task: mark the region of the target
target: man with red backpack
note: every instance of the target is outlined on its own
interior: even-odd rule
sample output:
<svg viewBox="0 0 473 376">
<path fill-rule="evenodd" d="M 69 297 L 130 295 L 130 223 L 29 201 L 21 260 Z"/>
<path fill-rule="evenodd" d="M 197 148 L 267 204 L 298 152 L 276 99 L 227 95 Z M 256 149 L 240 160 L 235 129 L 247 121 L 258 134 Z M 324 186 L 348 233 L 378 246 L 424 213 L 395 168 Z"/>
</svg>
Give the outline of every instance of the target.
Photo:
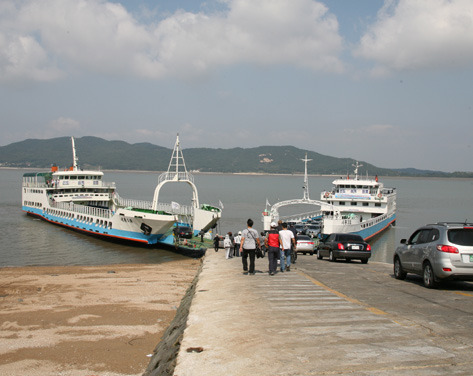
<svg viewBox="0 0 473 376">
<path fill-rule="evenodd" d="M 265 239 L 265 245 L 268 251 L 269 267 L 269 273 L 272 277 L 276 273 L 277 267 L 277 261 L 280 256 L 280 245 L 279 232 L 277 228 L 277 224 L 273 221 L 271 224 L 271 229 L 268 233 Z"/>
</svg>

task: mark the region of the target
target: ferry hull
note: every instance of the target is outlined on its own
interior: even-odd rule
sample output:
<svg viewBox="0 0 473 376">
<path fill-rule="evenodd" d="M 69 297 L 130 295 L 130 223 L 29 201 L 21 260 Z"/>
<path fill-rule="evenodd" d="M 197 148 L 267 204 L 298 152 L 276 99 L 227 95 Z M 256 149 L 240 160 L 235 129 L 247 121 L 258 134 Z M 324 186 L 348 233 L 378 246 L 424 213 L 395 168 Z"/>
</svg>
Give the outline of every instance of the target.
<svg viewBox="0 0 473 376">
<path fill-rule="evenodd" d="M 164 233 L 153 234 L 147 235 L 142 232 L 125 230 L 113 228 L 105 228 L 94 223 L 85 223 L 76 219 L 69 218 L 65 218 L 61 216 L 57 216 L 46 213 L 41 210 L 24 206 L 21 208 L 26 214 L 60 226 L 78 232 L 92 236 L 114 241 L 127 242 L 144 245 L 155 245 L 163 237 Z M 169 226 L 171 226 L 174 222 L 172 219 Z"/>
</svg>

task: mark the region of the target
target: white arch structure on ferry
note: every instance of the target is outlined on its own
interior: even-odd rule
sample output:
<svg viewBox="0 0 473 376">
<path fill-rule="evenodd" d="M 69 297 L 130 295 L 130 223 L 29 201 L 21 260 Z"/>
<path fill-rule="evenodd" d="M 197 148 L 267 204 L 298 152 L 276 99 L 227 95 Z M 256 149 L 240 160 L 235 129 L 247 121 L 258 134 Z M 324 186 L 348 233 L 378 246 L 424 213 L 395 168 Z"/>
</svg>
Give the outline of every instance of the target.
<svg viewBox="0 0 473 376">
<path fill-rule="evenodd" d="M 270 215 L 272 219 L 276 221 L 279 220 L 279 210 L 281 207 L 301 204 L 308 205 L 312 205 L 321 207 L 323 203 L 321 201 L 308 199 L 302 198 L 304 199 L 295 199 L 278 202 L 271 206 Z"/>
<path fill-rule="evenodd" d="M 279 210 L 281 207 L 295 205 L 312 205 L 317 206 L 321 208 L 323 204 L 324 206 L 328 203 L 317 200 L 313 200 L 309 198 L 309 189 L 307 167 L 307 163 L 313 159 L 307 159 L 307 152 L 305 158 L 301 160 L 305 163 L 304 175 L 303 198 L 301 199 L 294 199 L 278 202 L 272 205 L 269 213 L 270 221 L 277 221 L 280 219 L 279 214 Z M 302 217 L 298 220 L 306 219 L 317 216 L 321 216 L 322 214 L 321 210 L 317 211 L 299 214 L 291 215 L 287 218 L 294 217 Z M 333 204 L 329 206 L 333 208 Z"/>
</svg>

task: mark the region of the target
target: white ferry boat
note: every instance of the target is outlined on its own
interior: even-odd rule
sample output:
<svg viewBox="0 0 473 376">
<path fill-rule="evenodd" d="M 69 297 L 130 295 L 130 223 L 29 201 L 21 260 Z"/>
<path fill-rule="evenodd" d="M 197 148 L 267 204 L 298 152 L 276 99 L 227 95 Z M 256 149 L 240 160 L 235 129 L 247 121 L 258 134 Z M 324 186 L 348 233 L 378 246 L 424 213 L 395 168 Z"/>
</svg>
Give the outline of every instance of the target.
<svg viewBox="0 0 473 376">
<path fill-rule="evenodd" d="M 152 202 L 126 199 L 119 197 L 114 183 L 103 182 L 103 172 L 94 170 L 79 169 L 74 140 L 72 137 L 73 166 L 63 171 L 53 166 L 50 172 L 24 173 L 22 184 L 22 210 L 28 214 L 52 223 L 87 234 L 114 240 L 126 241 L 149 245 L 160 243 L 173 245 L 174 239 L 172 230 L 176 223 L 184 223 L 193 228 L 195 234 L 213 227 L 221 215 L 221 209 L 206 205 L 199 206 L 197 191 L 192 178 L 186 171 L 181 173 L 178 164 L 184 162 L 179 144 L 178 136 L 168 171 L 160 176 Z M 168 204 L 159 202 L 159 191 L 166 182 L 183 182 L 191 184 L 194 190 L 192 207 L 182 206 L 174 202 Z M 175 171 L 169 171 L 175 165 Z"/>
<path fill-rule="evenodd" d="M 358 169 L 363 166 L 357 162 L 354 166 L 354 178 L 347 177 L 334 180 L 332 189 L 321 192 L 320 200 L 310 200 L 307 173 L 307 162 L 311 160 L 305 158 L 304 194 L 302 199 L 289 200 L 276 203 L 268 208 L 268 203 L 263 215 L 264 231 L 269 230 L 270 223 L 281 219 L 285 221 L 306 222 L 317 219 L 321 221 L 321 230 L 322 234 L 341 233 L 351 233 L 358 234 L 367 240 L 383 231 L 396 221 L 396 188 L 385 188 L 383 183 L 379 182 L 377 175 L 374 179 L 358 177 Z M 316 206 L 320 209 L 284 217 L 279 217 L 279 209 L 284 206 L 299 205 L 302 204 Z"/>
<path fill-rule="evenodd" d="M 357 162 L 354 166 L 354 178 L 347 177 L 334 180 L 332 189 L 322 192 L 320 197 L 323 220 L 323 232 L 327 234 L 339 232 L 344 233 L 353 233 L 358 234 L 366 240 L 371 238 L 383 231 L 396 221 L 396 188 L 386 188 L 383 183 L 379 182 L 377 175 L 374 179 L 366 178 L 360 178 L 358 174 L 358 170 L 361 165 Z"/>
</svg>

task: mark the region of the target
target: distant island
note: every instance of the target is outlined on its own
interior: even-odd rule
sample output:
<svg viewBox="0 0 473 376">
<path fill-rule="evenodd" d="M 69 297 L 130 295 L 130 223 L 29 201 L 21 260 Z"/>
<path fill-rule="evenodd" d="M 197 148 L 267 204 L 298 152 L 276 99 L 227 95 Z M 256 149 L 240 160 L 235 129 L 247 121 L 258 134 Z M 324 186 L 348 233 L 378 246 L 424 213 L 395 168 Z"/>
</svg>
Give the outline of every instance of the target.
<svg viewBox="0 0 473 376">
<path fill-rule="evenodd" d="M 215 148 L 191 148 L 182 150 L 189 171 L 220 173 L 298 174 L 304 172 L 304 165 L 300 160 L 306 156 L 312 160 L 308 165 L 308 173 L 314 175 L 336 175 L 345 176 L 352 173 L 355 160 L 350 158 L 337 158 L 290 146 L 261 146 L 252 148 L 233 148 L 229 149 Z M 110 141 L 95 137 L 89 136 L 75 139 L 80 166 L 84 169 L 97 168 L 108 170 L 129 170 L 162 171 L 167 170 L 172 149 L 147 143 L 130 144 L 123 141 Z M 70 137 L 59 137 L 45 140 L 29 139 L 0 147 L 0 167 L 22 168 L 29 167 L 33 169 L 48 168 L 54 164 L 62 168 L 68 167 L 73 164 Z M 372 165 L 364 161 L 359 161 L 363 166 L 360 172 L 364 174 L 384 176 L 428 177 L 450 177 L 473 178 L 473 172 L 455 172 L 451 173 L 411 168 L 388 169 Z"/>
</svg>

